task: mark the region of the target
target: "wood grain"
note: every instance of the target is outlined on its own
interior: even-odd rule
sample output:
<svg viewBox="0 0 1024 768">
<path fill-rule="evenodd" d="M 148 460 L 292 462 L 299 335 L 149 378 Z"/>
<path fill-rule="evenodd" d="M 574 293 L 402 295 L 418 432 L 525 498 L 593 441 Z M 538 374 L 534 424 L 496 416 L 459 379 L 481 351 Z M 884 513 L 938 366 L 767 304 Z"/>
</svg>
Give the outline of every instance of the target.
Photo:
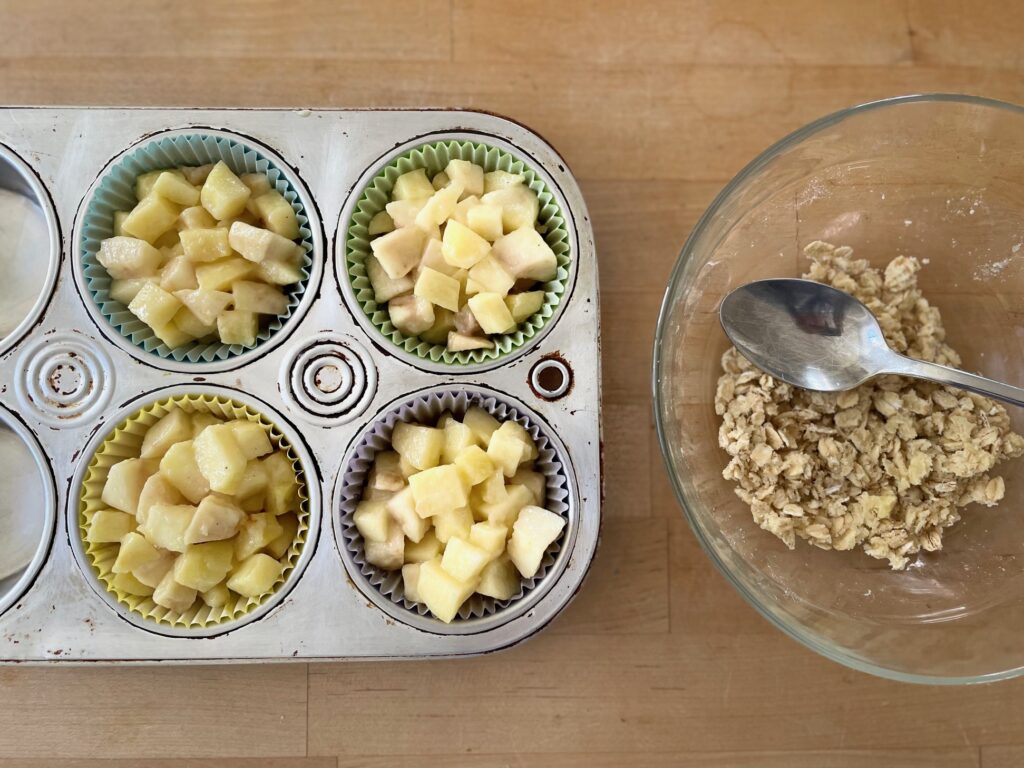
<svg viewBox="0 0 1024 768">
<path fill-rule="evenodd" d="M 961 91 L 1024 102 L 1023 7 L 998 0 L 839 0 L 595 2 L 523 0 L 403 0 L 222 4 L 184 0 L 139 0 L 133 3 L 0 0 L 0 103 L 38 104 L 469 107 L 506 113 L 536 129 L 558 147 L 580 179 L 595 228 L 601 270 L 604 358 L 606 502 L 602 544 L 584 591 L 547 632 L 517 649 L 480 659 L 423 663 L 131 669 L 0 669 L 0 768 L 166 768 L 379 768 L 409 764 L 422 768 L 676 766 L 731 768 L 1006 767 L 1024 764 L 1024 682 L 957 690 L 896 685 L 837 667 L 782 635 L 743 601 L 703 554 L 679 513 L 654 434 L 649 392 L 653 334 L 664 285 L 686 236 L 720 187 L 767 145 L 814 118 L 858 102 L 910 92 Z"/>
</svg>

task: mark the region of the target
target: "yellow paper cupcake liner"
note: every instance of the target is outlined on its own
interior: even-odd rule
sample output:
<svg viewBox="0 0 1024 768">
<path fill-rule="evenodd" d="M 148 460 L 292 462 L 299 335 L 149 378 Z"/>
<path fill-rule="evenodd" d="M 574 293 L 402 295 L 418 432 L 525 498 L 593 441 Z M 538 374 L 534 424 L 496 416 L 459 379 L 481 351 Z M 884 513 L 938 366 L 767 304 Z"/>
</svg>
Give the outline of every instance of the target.
<svg viewBox="0 0 1024 768">
<path fill-rule="evenodd" d="M 227 398 L 209 395 L 184 395 L 166 398 L 145 407 L 118 425 L 102 444 L 91 460 L 83 483 L 79 511 L 79 529 L 86 557 L 94 574 L 119 603 L 143 618 L 163 625 L 181 628 L 204 628 L 236 621 L 265 603 L 280 590 L 294 570 L 307 539 L 310 519 L 309 499 L 304 471 L 297 455 L 283 434 L 264 416 L 252 408 Z M 112 568 L 120 545 L 113 543 L 94 544 L 89 542 L 87 536 L 93 515 L 106 507 L 100 499 L 110 468 L 125 459 L 138 457 L 143 439 L 148 429 L 175 406 L 189 413 L 204 412 L 229 420 L 243 419 L 260 424 L 267 433 L 276 450 L 285 450 L 293 465 L 299 485 L 300 510 L 298 514 L 299 526 L 295 540 L 289 550 L 283 571 L 271 590 L 257 598 L 246 598 L 232 594 L 232 600 L 220 608 L 211 608 L 198 599 L 185 614 L 170 610 L 156 604 L 151 598 L 126 594 L 114 588 Z"/>
</svg>

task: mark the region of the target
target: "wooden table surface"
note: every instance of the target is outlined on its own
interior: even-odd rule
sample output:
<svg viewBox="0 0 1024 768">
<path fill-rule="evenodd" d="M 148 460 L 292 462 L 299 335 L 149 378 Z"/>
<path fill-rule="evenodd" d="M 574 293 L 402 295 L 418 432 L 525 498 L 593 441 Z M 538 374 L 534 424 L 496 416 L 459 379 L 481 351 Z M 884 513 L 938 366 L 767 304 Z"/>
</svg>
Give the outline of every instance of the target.
<svg viewBox="0 0 1024 768">
<path fill-rule="evenodd" d="M 202 668 L 0 668 L 0 768 L 51 766 L 135 765 L 246 768 L 325 768 L 337 766 L 740 766 L 1015 766 L 1024 764 L 1024 681 L 961 689 L 916 687 L 874 679 L 826 661 L 775 631 L 738 597 L 697 548 L 667 485 L 652 426 L 649 379 L 654 321 L 670 267 L 695 219 L 726 180 L 768 144 L 820 115 L 862 101 L 920 91 L 960 91 L 1024 102 L 1023 8 L 1014 1 L 904 0 L 575 1 L 407 0 L 230 3 L 152 0 L 123 3 L 0 0 L 0 103 L 220 106 L 458 106 L 491 110 L 514 117 L 544 135 L 565 155 L 582 184 L 596 230 L 602 281 L 607 494 L 603 544 L 583 594 L 549 630 L 513 651 L 475 660 L 379 664 L 292 664 Z"/>
</svg>

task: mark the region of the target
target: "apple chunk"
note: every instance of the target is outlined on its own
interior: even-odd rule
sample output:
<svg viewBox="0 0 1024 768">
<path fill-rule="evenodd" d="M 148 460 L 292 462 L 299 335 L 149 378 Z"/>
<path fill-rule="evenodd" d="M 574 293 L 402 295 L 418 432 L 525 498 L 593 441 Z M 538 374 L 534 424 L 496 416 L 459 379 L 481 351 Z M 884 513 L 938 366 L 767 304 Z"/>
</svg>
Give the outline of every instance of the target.
<svg viewBox="0 0 1024 768">
<path fill-rule="evenodd" d="M 513 532 L 507 547 L 508 554 L 518 570 L 524 577 L 531 578 L 537 573 L 542 559 L 549 546 L 558 538 L 566 524 L 565 519 L 554 513 L 536 506 L 526 506 L 521 510 L 513 528 Z"/>
</svg>

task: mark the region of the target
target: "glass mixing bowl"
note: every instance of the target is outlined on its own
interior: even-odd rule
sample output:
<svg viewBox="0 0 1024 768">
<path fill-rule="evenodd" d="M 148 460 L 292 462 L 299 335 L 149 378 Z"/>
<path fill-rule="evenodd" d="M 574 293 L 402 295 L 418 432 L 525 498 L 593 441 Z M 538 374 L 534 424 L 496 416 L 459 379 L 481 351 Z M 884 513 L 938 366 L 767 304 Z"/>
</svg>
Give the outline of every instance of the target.
<svg viewBox="0 0 1024 768">
<path fill-rule="evenodd" d="M 880 267 L 900 253 L 928 260 L 919 277 L 924 295 L 941 309 L 950 344 L 962 354 L 964 368 L 1020 386 L 1024 378 L 1024 108 L 969 96 L 925 95 L 871 103 L 830 115 L 792 134 L 762 154 L 726 186 L 697 224 L 675 265 L 659 320 L 654 353 L 654 396 L 659 439 L 675 491 L 692 528 L 710 557 L 743 596 L 774 624 L 815 651 L 851 667 L 895 679 L 935 683 L 966 683 L 1011 677 L 1024 673 L 1024 458 L 1002 464 L 994 471 L 1006 479 L 1006 498 L 995 508 L 968 506 L 959 524 L 946 532 L 943 552 L 919 555 L 902 573 L 860 552 L 821 551 L 799 540 L 794 551 L 753 522 L 749 508 L 733 494 L 733 485 L 721 476 L 728 457 L 719 447 L 713 401 L 721 354 L 729 346 L 718 319 L 719 302 L 731 289 L 755 279 L 800 275 L 806 267 L 802 246 L 817 239 L 854 247 L 856 255 Z M 1022 410 L 1009 407 L 1016 431 L 1024 429 Z"/>
</svg>

